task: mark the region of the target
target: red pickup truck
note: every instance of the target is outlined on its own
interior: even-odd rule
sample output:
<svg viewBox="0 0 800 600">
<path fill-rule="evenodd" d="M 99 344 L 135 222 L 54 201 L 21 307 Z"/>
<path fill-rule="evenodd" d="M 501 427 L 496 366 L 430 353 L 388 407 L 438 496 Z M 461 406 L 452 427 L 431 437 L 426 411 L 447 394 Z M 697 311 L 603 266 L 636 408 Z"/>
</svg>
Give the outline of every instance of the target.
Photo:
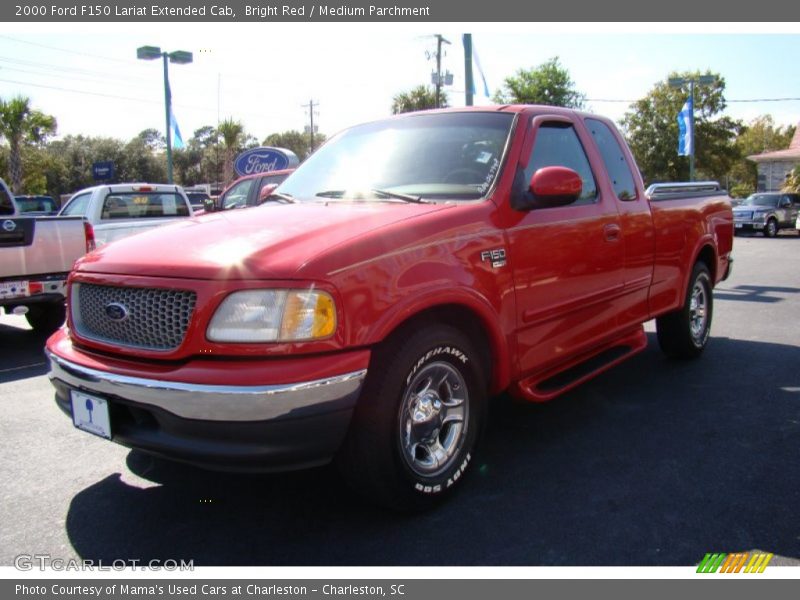
<svg viewBox="0 0 800 600">
<path fill-rule="evenodd" d="M 730 271 L 733 234 L 732 210 L 726 195 L 710 184 L 674 184 L 645 190 L 631 154 L 611 121 L 598 116 L 545 106 L 500 106 L 415 113 L 350 128 L 330 140 L 292 174 L 262 207 L 246 211 L 225 211 L 150 231 L 101 248 L 79 261 L 69 281 L 69 322 L 46 344 L 57 403 L 77 427 L 133 448 L 216 469 L 277 470 L 317 465 L 336 459 L 346 480 L 381 503 L 403 509 L 421 509 L 448 495 L 472 465 L 489 398 L 505 390 L 532 402 L 547 401 L 642 350 L 647 343 L 642 323 L 656 317 L 659 345 L 672 357 L 696 357 L 707 344 L 712 315 L 712 288 Z"/>
</svg>

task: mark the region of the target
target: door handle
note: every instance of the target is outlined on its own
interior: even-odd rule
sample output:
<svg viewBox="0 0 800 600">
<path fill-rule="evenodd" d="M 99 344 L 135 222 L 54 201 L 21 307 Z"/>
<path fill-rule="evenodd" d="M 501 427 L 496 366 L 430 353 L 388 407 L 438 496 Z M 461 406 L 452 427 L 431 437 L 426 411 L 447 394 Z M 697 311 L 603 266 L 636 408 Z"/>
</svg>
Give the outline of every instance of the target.
<svg viewBox="0 0 800 600">
<path fill-rule="evenodd" d="M 603 227 L 604 236 L 606 241 L 612 242 L 616 242 L 620 240 L 621 236 L 621 229 L 619 225 L 612 223 L 613 224 L 608 224 Z"/>
</svg>

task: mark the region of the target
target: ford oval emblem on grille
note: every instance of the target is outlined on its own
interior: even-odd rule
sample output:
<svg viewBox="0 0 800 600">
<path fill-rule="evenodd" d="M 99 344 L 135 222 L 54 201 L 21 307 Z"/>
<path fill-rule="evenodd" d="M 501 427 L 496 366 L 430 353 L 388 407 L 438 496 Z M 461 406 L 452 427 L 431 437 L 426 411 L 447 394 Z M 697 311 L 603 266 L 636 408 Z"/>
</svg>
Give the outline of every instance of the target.
<svg viewBox="0 0 800 600">
<path fill-rule="evenodd" d="M 14 221 L 10 220 L 5 220 L 2 224 L 2 228 L 7 232 L 13 232 L 16 228 L 16 224 Z"/>
<path fill-rule="evenodd" d="M 116 321 L 123 321 L 128 318 L 129 314 L 128 310 L 123 304 L 114 302 L 115 303 L 110 303 L 105 306 L 105 312 L 109 319 Z"/>
</svg>

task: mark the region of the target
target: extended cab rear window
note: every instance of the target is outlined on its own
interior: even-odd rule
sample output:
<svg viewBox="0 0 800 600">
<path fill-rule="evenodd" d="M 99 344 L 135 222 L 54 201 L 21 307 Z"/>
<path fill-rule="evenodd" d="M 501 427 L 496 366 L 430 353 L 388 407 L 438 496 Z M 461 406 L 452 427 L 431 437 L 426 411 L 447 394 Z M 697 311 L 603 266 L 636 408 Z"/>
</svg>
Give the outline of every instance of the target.
<svg viewBox="0 0 800 600">
<path fill-rule="evenodd" d="M 173 192 L 158 193 L 154 192 L 116 192 L 109 195 L 104 199 L 101 216 L 103 220 L 150 218 L 163 218 L 183 216 L 189 216 L 188 208 L 182 196 Z"/>
<path fill-rule="evenodd" d="M 636 190 L 633 175 L 627 162 L 623 151 L 617 139 L 609 127 L 602 121 L 595 119 L 586 119 L 586 124 L 600 152 L 603 161 L 612 183 L 617 198 L 624 201 L 636 200 Z"/>
</svg>

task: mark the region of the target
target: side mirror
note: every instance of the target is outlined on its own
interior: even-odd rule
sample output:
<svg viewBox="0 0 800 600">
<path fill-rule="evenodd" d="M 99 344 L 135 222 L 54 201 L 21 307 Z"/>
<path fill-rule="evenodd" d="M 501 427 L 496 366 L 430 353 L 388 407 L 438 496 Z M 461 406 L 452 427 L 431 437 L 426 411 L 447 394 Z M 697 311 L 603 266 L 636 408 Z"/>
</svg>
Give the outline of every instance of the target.
<svg viewBox="0 0 800 600">
<path fill-rule="evenodd" d="M 204 209 L 206 213 L 214 212 L 216 210 L 216 206 L 214 200 L 211 198 L 207 198 L 203 200 L 203 209 Z"/>
<path fill-rule="evenodd" d="M 566 167 L 556 166 L 549 166 L 537 170 L 531 178 L 528 190 L 532 197 L 529 208 L 551 208 L 569 205 L 578 199 L 582 190 L 582 180 L 579 174 L 573 170 Z"/>
<path fill-rule="evenodd" d="M 258 201 L 258 205 L 262 204 L 275 190 L 279 185 L 275 183 L 271 183 L 273 184 L 268 184 L 262 187 L 259 193 Z"/>
</svg>

